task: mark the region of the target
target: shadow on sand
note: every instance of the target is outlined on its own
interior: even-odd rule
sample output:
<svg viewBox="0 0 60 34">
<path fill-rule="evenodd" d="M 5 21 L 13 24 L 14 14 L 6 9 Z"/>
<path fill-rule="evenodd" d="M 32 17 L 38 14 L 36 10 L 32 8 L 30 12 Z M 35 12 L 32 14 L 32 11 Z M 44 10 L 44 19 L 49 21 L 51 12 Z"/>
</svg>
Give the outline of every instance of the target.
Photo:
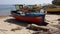
<svg viewBox="0 0 60 34">
<path fill-rule="evenodd" d="M 32 24 L 30 23 L 21 21 L 14 19 L 7 19 L 3 22 L 7 22 L 13 24 L 19 25 L 25 27 L 29 24 Z"/>
<path fill-rule="evenodd" d="M 38 25 L 45 26 L 49 23 L 44 22 L 43 24 L 37 24 L 32 22 L 32 23 L 31 22 L 27 22 L 21 21 L 14 19 L 10 18 L 12 19 L 7 19 L 3 22 L 7 22 L 13 24 L 19 25 L 25 27 L 29 24 L 35 24 Z"/>
</svg>

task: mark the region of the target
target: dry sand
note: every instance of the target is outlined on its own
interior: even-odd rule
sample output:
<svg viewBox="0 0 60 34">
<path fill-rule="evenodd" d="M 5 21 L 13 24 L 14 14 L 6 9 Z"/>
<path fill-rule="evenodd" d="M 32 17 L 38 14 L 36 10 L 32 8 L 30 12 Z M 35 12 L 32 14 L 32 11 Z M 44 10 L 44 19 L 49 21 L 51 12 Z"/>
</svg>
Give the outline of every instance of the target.
<svg viewBox="0 0 60 34">
<path fill-rule="evenodd" d="M 0 17 L 0 34 L 32 34 L 34 32 L 33 30 L 26 29 L 26 27 L 29 24 L 25 22 L 20 22 L 21 21 L 15 20 L 14 18 L 7 16 L 6 17 Z M 56 14 L 47 14 L 45 18 L 47 23 L 50 23 L 47 25 L 48 27 L 54 27 L 54 28 L 57 28 L 58 30 L 60 30 L 60 15 L 56 15 Z M 53 33 L 53 34 L 59 34 L 60 31 L 58 31 L 55 29 L 56 30 L 56 33 Z M 15 30 L 15 29 L 17 29 Z M 52 32 L 53 32 L 53 31 Z M 57 33 L 58 32 L 58 33 Z"/>
</svg>

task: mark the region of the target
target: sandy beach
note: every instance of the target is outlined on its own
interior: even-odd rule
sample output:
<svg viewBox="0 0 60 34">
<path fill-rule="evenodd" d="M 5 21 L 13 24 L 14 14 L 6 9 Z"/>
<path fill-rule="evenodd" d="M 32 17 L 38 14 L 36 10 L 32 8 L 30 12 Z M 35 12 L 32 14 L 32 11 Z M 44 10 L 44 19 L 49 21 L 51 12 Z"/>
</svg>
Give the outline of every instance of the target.
<svg viewBox="0 0 60 34">
<path fill-rule="evenodd" d="M 35 31 L 28 29 L 26 29 L 26 28 L 28 24 L 27 22 L 24 22 L 16 20 L 12 17 L 8 16 L 6 16 L 2 17 L 4 16 L 0 17 L 0 34 L 32 34 L 34 31 L 35 33 Z M 45 22 L 50 23 L 46 26 L 50 27 L 54 27 L 58 29 L 59 30 L 54 33 L 53 34 L 59 34 L 60 33 L 59 29 L 60 31 L 60 15 L 54 14 L 47 14 L 45 18 L 46 19 Z M 15 29 L 17 30 L 12 30 Z M 56 29 L 55 28 L 55 30 L 56 30 Z M 57 32 L 58 32 L 59 33 L 57 33 Z"/>
</svg>

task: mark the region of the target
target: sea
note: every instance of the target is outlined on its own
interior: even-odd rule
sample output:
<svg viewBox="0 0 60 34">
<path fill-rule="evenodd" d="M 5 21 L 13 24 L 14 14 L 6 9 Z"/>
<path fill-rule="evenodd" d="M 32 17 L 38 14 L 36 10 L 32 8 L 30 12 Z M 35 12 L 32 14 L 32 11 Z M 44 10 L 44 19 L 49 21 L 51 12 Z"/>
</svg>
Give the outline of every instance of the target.
<svg viewBox="0 0 60 34">
<path fill-rule="evenodd" d="M 14 5 L 0 5 L 0 16 L 4 16 L 11 15 L 11 11 L 16 10 Z"/>
</svg>

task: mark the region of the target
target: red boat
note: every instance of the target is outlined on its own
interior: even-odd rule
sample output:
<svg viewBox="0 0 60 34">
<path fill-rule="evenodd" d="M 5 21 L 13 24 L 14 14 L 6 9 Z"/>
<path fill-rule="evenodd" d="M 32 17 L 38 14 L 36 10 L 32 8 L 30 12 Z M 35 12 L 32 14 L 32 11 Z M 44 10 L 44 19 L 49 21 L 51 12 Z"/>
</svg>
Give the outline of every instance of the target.
<svg viewBox="0 0 60 34">
<path fill-rule="evenodd" d="M 24 7 L 22 11 L 25 11 L 23 13 L 21 11 L 22 8 L 19 9 L 19 10 L 16 10 L 16 11 L 11 11 L 11 13 L 14 18 L 18 20 L 25 21 L 25 22 L 29 22 L 29 23 L 36 23 L 36 24 L 41 24 L 44 23 L 45 14 L 44 13 L 39 13 L 39 12 L 37 12 L 35 13 L 35 12 L 30 12 L 28 13 L 28 11 L 25 6 L 25 8 Z M 19 5 L 19 7 L 23 5 Z M 32 11 L 32 10 L 31 10 Z M 19 11 L 20 11 L 20 12 Z M 19 13 L 18 13 L 19 12 Z"/>
</svg>

